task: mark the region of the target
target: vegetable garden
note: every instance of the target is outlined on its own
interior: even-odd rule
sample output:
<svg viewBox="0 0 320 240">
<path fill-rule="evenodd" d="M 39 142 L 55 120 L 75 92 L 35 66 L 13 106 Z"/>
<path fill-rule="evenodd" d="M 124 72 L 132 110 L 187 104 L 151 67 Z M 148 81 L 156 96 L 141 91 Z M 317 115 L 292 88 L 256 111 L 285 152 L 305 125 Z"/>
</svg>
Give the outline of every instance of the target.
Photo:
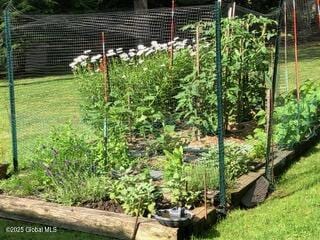
<svg viewBox="0 0 320 240">
<path fill-rule="evenodd" d="M 224 198 L 230 203 L 229 195 L 239 177 L 266 164 L 266 178 L 273 184 L 272 161 L 280 151 L 292 149 L 318 133 L 320 110 L 320 82 L 304 76 L 303 60 L 298 66 L 298 45 L 301 54 L 312 48 L 315 53 L 319 47 L 316 41 L 319 31 L 312 17 L 306 22 L 306 13 L 318 15 L 301 2 L 284 1 L 278 22 L 270 18 L 249 14 L 237 17 L 229 9 L 229 15 L 221 19 L 221 24 L 203 19 L 185 24 L 179 29 L 187 38 L 179 38 L 176 18 L 172 17 L 169 41 L 152 40 L 136 47 L 119 47 L 109 48 L 107 44 L 108 33 L 101 31 L 98 44 L 88 44 L 69 66 L 73 73 L 62 94 L 76 93 L 72 97 L 59 94 L 62 88 L 51 88 L 57 92 L 50 96 L 50 84 L 67 84 L 59 78 L 36 80 L 20 79 L 15 82 L 16 100 L 12 96 L 14 83 L 1 82 L 1 100 L 5 101 L 10 88 L 12 125 L 12 100 L 17 104 L 18 145 L 13 144 L 13 158 L 16 165 L 19 158 L 20 170 L 15 164 L 11 177 L 0 182 L 0 188 L 5 194 L 23 197 L 31 196 L 62 204 L 92 208 L 135 216 L 152 217 L 158 210 L 179 207 L 191 209 L 213 203 L 224 211 L 228 208 Z M 69 117 L 55 117 L 59 112 L 58 102 L 49 105 L 56 111 L 46 108 L 34 110 L 37 116 L 47 115 L 53 119 L 50 129 L 45 123 L 41 134 L 19 134 L 19 117 L 29 119 L 27 113 L 20 111 L 22 92 L 29 85 L 49 84 L 35 94 L 39 105 L 49 102 L 49 98 L 63 98 L 62 108 L 72 103 Z M 10 121 L 5 121 L 0 127 L 0 157 L 4 160 L 10 159 L 8 130 Z M 314 41 L 306 44 L 300 35 L 306 26 L 310 27 L 310 33 L 304 33 L 305 37 L 314 37 Z M 301 9 L 298 20 L 287 11 L 290 7 Z M 13 52 L 24 52 L 22 41 L 15 44 Z M 223 76 L 220 89 L 223 93 L 219 102 L 219 72 Z M 27 142 L 27 151 L 19 145 L 23 140 Z M 285 32 L 292 39 L 292 43 L 281 35 Z M 285 31 L 291 31 L 290 23 L 296 31 L 290 35 Z M 295 84 L 289 83 L 288 77 L 295 78 Z M 286 75 L 286 88 L 281 88 Z M 37 131 L 29 122 L 31 131 Z M 215 17 L 220 15 L 216 7 Z M 18 156 L 14 151 L 17 146 Z M 222 190 L 227 187 L 227 194 Z"/>
</svg>

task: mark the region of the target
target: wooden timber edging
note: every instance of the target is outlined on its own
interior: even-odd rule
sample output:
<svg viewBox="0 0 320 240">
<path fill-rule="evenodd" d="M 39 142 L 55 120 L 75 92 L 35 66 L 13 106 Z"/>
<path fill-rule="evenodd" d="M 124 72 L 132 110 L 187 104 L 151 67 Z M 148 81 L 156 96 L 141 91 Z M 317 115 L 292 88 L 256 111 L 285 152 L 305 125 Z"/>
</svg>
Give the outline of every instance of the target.
<svg viewBox="0 0 320 240">
<path fill-rule="evenodd" d="M 0 195 L 0 217 L 15 220 L 23 221 L 57 227 L 72 230 L 91 233 L 119 239 L 132 239 L 135 226 L 135 218 L 122 214 L 80 207 L 69 207 L 54 203 L 47 202 L 40 200 L 13 197 L 4 195 Z M 156 220 L 140 217 L 136 240 L 172 240 L 183 239 L 193 233 L 199 232 L 215 224 L 217 220 L 217 210 L 213 207 L 209 207 L 207 219 L 205 219 L 205 211 L 204 206 L 193 210 L 194 216 L 194 223 L 186 229 L 178 229 L 166 227 L 159 224 Z M 274 168 L 275 175 L 282 173 L 296 158 L 300 156 L 312 147 L 320 138 L 319 133 L 307 141 L 301 143 L 292 151 L 280 151 L 275 153 Z M 254 172 L 250 172 L 240 177 L 236 182 L 235 187 L 232 191 L 231 196 L 232 206 L 239 206 L 241 199 L 248 190 L 260 177 L 264 175 L 265 168 L 263 167 Z"/>
<path fill-rule="evenodd" d="M 317 143 L 319 142 L 320 138 L 320 129 L 318 129 L 315 135 L 306 141 L 304 141 L 297 145 L 294 150 L 288 150 L 276 151 L 274 154 L 275 157 L 273 163 L 273 171 L 275 176 L 279 176 L 281 174 L 296 160 L 310 149 Z M 234 187 L 231 194 L 231 198 L 232 206 L 235 207 L 239 206 L 241 199 L 249 189 L 260 177 L 264 175 L 265 171 L 265 166 L 264 166 L 256 171 L 250 172 L 238 178 Z"/>
</svg>

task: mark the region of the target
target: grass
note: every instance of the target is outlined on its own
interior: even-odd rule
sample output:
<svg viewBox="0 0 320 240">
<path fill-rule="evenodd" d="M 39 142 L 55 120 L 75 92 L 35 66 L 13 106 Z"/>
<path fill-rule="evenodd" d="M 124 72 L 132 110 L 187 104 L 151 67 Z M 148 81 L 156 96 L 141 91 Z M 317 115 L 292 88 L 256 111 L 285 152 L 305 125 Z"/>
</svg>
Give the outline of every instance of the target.
<svg viewBox="0 0 320 240">
<path fill-rule="evenodd" d="M 32 151 L 32 148 L 39 137 L 45 136 L 54 126 L 68 122 L 72 122 L 77 127 L 83 127 L 80 122 L 80 109 L 79 104 L 80 98 L 76 83 L 72 75 L 66 75 L 66 76 L 24 79 L 16 81 L 15 91 L 16 95 L 16 108 L 17 122 L 18 142 L 20 161 L 24 162 L 28 151 Z M 8 88 L 0 85 L 0 113 L 1 119 L 8 119 L 9 112 L 8 103 Z M 0 125 L 0 144 L 6 143 L 10 142 L 10 133 L 8 121 L 7 121 Z"/>
<path fill-rule="evenodd" d="M 8 220 L 0 219 L 0 239 L 7 240 L 44 240 L 42 239 L 51 240 L 72 240 L 70 239 L 79 240 L 111 240 L 111 239 L 104 237 L 85 233 L 65 230 L 61 229 L 57 229 L 57 232 L 53 233 L 32 233 L 28 232 L 20 233 L 14 233 L 6 232 L 6 227 L 23 227 L 22 229 L 25 231 L 29 231 L 30 227 L 43 228 L 45 226 L 26 223 Z"/>
<path fill-rule="evenodd" d="M 275 239 L 279 240 L 284 239 L 315 240 L 319 239 L 320 233 L 320 227 L 319 223 L 320 215 L 320 144 L 297 162 L 284 174 L 276 185 L 277 189 L 265 203 L 251 210 L 236 210 L 231 212 L 226 219 L 221 222 L 214 228 L 202 237 L 195 237 L 194 240 L 199 239 L 226 239 L 235 239 L 239 240 L 244 239 L 248 239 L 252 240 L 256 239 L 261 240 Z"/>
<path fill-rule="evenodd" d="M 299 72 L 299 78 L 301 82 L 310 79 L 320 81 L 318 71 L 315 71 L 318 69 L 320 62 L 320 43 L 316 42 L 317 43 L 308 43 L 299 46 L 299 62 L 298 66 Z M 287 67 L 284 63 L 284 50 L 282 45 L 280 59 L 281 64 L 279 70 L 279 86 L 283 89 L 285 88 L 286 76 L 286 68 L 288 73 L 289 90 L 295 89 L 295 71 L 294 50 L 292 45 L 288 47 L 288 62 Z"/>
</svg>

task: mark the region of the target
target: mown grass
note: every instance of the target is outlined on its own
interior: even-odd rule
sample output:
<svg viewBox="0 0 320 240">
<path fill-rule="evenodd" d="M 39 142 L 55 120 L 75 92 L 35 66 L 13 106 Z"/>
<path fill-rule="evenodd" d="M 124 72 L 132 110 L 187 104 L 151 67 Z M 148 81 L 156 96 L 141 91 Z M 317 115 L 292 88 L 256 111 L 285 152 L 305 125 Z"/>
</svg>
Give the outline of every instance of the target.
<svg viewBox="0 0 320 240">
<path fill-rule="evenodd" d="M 44 240 L 42 239 L 51 240 L 111 240 L 110 238 L 79 232 L 63 230 L 64 229 L 57 229 L 57 232 L 53 233 L 32 233 L 28 232 L 16 233 L 11 233 L 6 231 L 6 227 L 23 227 L 24 231 L 30 231 L 28 227 L 44 227 L 44 226 L 15 221 L 0 219 L 0 239 L 7 240 Z"/>
<path fill-rule="evenodd" d="M 194 240 L 199 239 L 235 239 L 239 240 L 243 239 L 258 240 L 287 240 L 291 239 L 308 240 L 317 240 L 320 236 L 320 227 L 319 223 L 320 215 L 320 144 L 292 166 L 281 178 L 276 185 L 276 190 L 266 202 L 256 208 L 249 210 L 236 210 L 231 212 L 226 219 L 221 222 L 209 232 L 200 237 L 194 237 Z"/>
<path fill-rule="evenodd" d="M 313 42 L 311 43 L 306 43 L 299 46 L 298 59 L 298 71 L 299 75 L 298 76 L 300 81 L 302 82 L 309 79 L 317 81 L 320 81 L 319 76 L 317 69 L 319 68 L 320 60 L 320 42 Z M 288 78 L 289 86 L 289 90 L 295 89 L 296 85 L 295 57 L 294 52 L 293 46 L 292 45 L 288 47 L 288 63 L 289 64 L 285 65 L 284 60 L 284 49 L 281 45 L 280 54 L 279 77 L 278 81 L 282 92 L 284 88 L 285 90 L 286 76 L 286 71 Z"/>
<path fill-rule="evenodd" d="M 16 105 L 17 128 L 19 153 L 20 160 L 24 166 L 26 157 L 33 147 L 38 138 L 44 136 L 55 126 L 69 122 L 71 122 L 77 127 L 82 128 L 80 117 L 80 105 L 79 107 L 80 98 L 76 82 L 72 75 L 67 76 L 36 78 L 17 80 L 15 85 Z M 7 150 L 10 149 L 8 146 L 10 142 L 10 131 L 8 121 L 9 112 L 8 93 L 8 87 L 0 86 L 0 114 L 3 124 L 0 124 L 0 144 L 5 146 Z"/>
</svg>

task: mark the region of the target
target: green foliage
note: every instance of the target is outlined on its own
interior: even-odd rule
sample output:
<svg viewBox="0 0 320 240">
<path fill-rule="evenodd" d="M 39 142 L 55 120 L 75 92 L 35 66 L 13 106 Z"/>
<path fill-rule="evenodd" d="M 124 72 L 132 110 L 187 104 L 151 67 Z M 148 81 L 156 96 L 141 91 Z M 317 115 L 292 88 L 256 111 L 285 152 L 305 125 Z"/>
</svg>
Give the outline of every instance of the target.
<svg viewBox="0 0 320 240">
<path fill-rule="evenodd" d="M 246 144 L 248 144 L 252 146 L 252 148 L 250 152 L 250 159 L 259 160 L 263 160 L 264 157 L 266 152 L 267 136 L 267 135 L 264 129 L 258 128 L 257 127 L 254 131 L 253 135 L 247 137 L 246 142 Z"/>
<path fill-rule="evenodd" d="M 183 147 L 179 147 L 181 148 L 175 148 L 172 153 L 164 149 L 164 152 L 166 159 L 164 166 L 164 177 L 166 181 L 167 181 L 173 178 L 173 177 L 177 171 L 180 175 L 182 174 L 183 166 Z"/>
<path fill-rule="evenodd" d="M 42 183 L 46 182 L 46 177 L 44 174 L 43 170 L 35 169 L 33 169 L 28 171 L 22 172 L 21 171 L 19 175 L 14 175 L 9 179 L 0 181 L 0 189 L 7 193 L 8 194 L 16 196 L 23 197 L 42 194 L 41 193 L 46 189 L 46 186 Z"/>
<path fill-rule="evenodd" d="M 177 205 L 181 207 L 187 206 L 189 208 L 193 206 L 195 202 L 197 202 L 200 198 L 201 191 L 193 191 L 188 189 L 187 186 L 188 181 L 188 177 L 184 176 L 182 173 L 177 171 L 178 172 L 175 172 L 170 180 L 166 181 L 165 186 L 170 195 L 170 199 L 172 203 Z"/>
<path fill-rule="evenodd" d="M 249 14 L 242 18 L 228 19 L 223 19 L 222 24 L 222 30 L 225 34 L 222 35 L 222 59 L 224 82 L 223 87 L 225 91 L 224 99 L 226 126 L 227 128 L 229 122 L 239 122 L 252 119 L 254 113 L 264 107 L 266 82 L 270 79 L 269 72 L 270 55 L 273 49 L 268 47 L 270 40 L 276 33 L 268 28 L 276 23 L 268 18 L 259 17 Z M 216 115 L 217 108 L 215 88 L 215 71 L 213 64 L 215 61 L 215 34 L 214 23 L 199 23 L 203 32 L 199 50 L 200 58 L 201 73 L 197 74 L 196 69 L 190 74 L 181 79 L 180 86 L 181 90 L 177 95 L 178 104 L 177 108 L 180 112 L 180 116 L 184 119 L 186 119 L 188 124 L 197 128 L 204 134 L 215 133 L 217 124 Z M 193 25 L 184 29 L 193 29 L 197 26 Z"/>
<path fill-rule="evenodd" d="M 232 143 L 225 143 L 225 155 L 226 175 L 228 180 L 233 181 L 238 177 L 248 172 L 250 164 L 254 160 L 250 158 L 250 154 L 252 151 L 252 146 L 244 144 Z M 209 163 L 218 168 L 218 148 L 219 147 L 215 146 L 210 149 L 208 153 L 204 153 L 202 157 L 202 161 Z"/>
<path fill-rule="evenodd" d="M 59 179 L 55 177 L 50 179 L 52 180 L 51 188 L 47 189 L 43 195 L 47 200 L 65 204 L 70 205 L 79 204 L 90 201 L 93 202 L 108 198 L 108 189 L 110 185 L 110 180 L 107 178 L 99 176 L 92 176 L 85 173 L 79 172 L 75 174 L 68 172 L 70 173 L 64 176 L 64 177 Z"/>
<path fill-rule="evenodd" d="M 184 175 L 187 176 L 187 186 L 189 190 L 194 191 L 203 191 L 205 186 L 204 182 L 204 178 L 206 174 L 206 188 L 214 190 L 218 188 L 219 184 L 219 178 L 218 169 L 216 165 L 209 162 L 202 161 L 198 161 L 198 162 L 187 164 L 184 169 Z"/>
<path fill-rule="evenodd" d="M 279 106 L 275 108 L 275 123 L 274 138 L 277 145 L 281 148 L 287 148 L 291 149 L 297 145 L 300 142 L 315 134 L 315 129 L 319 126 L 320 108 L 320 95 L 319 91 L 320 87 L 319 83 L 313 82 L 315 81 L 308 80 L 301 86 L 300 93 L 300 100 L 297 100 L 294 93 L 290 93 L 287 95 L 278 99 Z"/>
<path fill-rule="evenodd" d="M 8 160 L 9 154 L 9 140 L 4 138 L 2 138 L 0 137 L 1 142 L 0 143 L 0 164 L 3 163 L 4 163 L 8 162 L 9 158 Z M 1 127 L 0 129 L 1 131 Z"/>
<path fill-rule="evenodd" d="M 163 125 L 162 129 L 160 131 L 159 136 L 157 136 L 154 140 L 150 140 L 148 143 L 147 151 L 149 155 L 161 153 L 165 150 L 169 152 L 173 151 L 176 148 L 184 144 L 184 143 L 181 139 L 180 135 L 176 132 L 175 131 L 175 126 L 173 125 Z"/>
<path fill-rule="evenodd" d="M 151 214 L 155 212 L 155 204 L 156 200 L 160 197 L 160 194 L 156 187 L 152 183 L 152 181 L 147 173 L 142 173 L 137 175 L 132 175 L 126 174 L 119 179 L 114 181 L 110 190 L 110 198 L 120 203 L 126 213 L 132 215 L 136 216 L 138 213 L 140 216 L 144 216 L 147 214 Z"/>
<path fill-rule="evenodd" d="M 166 160 L 164 168 L 165 187 L 169 194 L 170 194 L 170 198 L 171 202 L 180 206 L 191 206 L 198 200 L 200 195 L 200 191 L 194 191 L 188 189 L 189 176 L 186 175 L 185 165 L 183 162 L 183 148 L 182 147 L 174 149 L 172 153 L 165 151 L 164 152 L 166 156 Z"/>
<path fill-rule="evenodd" d="M 49 135 L 47 139 L 42 139 L 40 144 L 35 148 L 31 159 L 35 170 L 43 175 L 38 179 L 46 188 L 44 195 L 48 200 L 59 202 L 66 204 L 75 204 L 90 200 L 94 201 L 107 195 L 106 186 L 108 186 L 104 177 L 98 175 L 104 172 L 103 164 L 100 162 L 104 160 L 97 157 L 99 144 L 96 145 L 97 140 L 89 138 L 85 135 L 80 133 L 69 125 L 67 125 L 55 128 Z M 79 192 L 79 186 L 81 189 Z"/>
<path fill-rule="evenodd" d="M 107 115 L 109 128 L 117 128 L 121 127 L 125 133 L 132 135 L 147 137 L 150 133 L 156 132 L 162 125 L 165 119 L 172 118 L 170 110 L 175 109 L 175 103 L 172 98 L 177 92 L 177 86 L 176 81 L 181 75 L 191 71 L 192 65 L 190 61 L 186 61 L 187 53 L 185 50 L 181 50 L 175 57 L 176 64 L 172 71 L 168 72 L 168 58 L 166 52 L 158 52 L 148 56 L 140 56 L 139 59 L 132 59 L 129 61 L 118 59 L 114 59 L 109 63 L 111 92 L 110 93 L 110 102 L 106 105 L 104 101 L 104 87 L 103 74 L 99 70 L 98 64 L 92 65 L 88 59 L 88 67 L 77 68 L 74 73 L 77 76 L 83 100 L 82 107 L 84 120 L 97 129 L 102 129 L 104 116 Z"/>
</svg>

